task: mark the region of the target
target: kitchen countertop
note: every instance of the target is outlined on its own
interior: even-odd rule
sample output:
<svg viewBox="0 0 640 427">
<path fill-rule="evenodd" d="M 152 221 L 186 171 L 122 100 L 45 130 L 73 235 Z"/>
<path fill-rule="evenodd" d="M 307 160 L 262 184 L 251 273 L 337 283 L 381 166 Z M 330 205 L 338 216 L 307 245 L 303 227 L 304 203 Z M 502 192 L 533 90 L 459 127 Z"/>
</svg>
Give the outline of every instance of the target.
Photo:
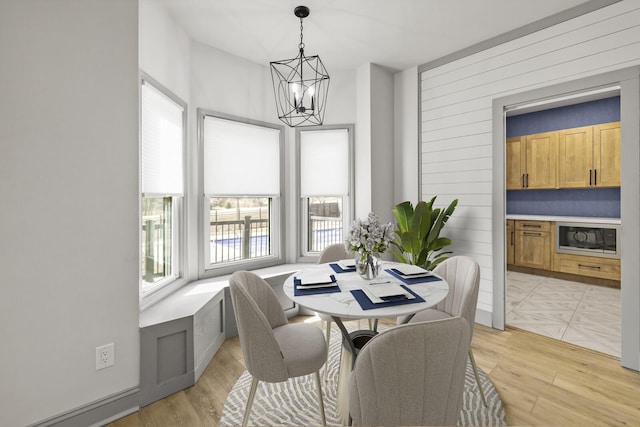
<svg viewBox="0 0 640 427">
<path fill-rule="evenodd" d="M 517 214 L 507 214 L 505 219 L 522 220 L 551 221 L 552 222 L 577 222 L 586 223 L 609 224 L 621 225 L 621 218 L 584 217 L 564 216 L 527 215 Z"/>
</svg>

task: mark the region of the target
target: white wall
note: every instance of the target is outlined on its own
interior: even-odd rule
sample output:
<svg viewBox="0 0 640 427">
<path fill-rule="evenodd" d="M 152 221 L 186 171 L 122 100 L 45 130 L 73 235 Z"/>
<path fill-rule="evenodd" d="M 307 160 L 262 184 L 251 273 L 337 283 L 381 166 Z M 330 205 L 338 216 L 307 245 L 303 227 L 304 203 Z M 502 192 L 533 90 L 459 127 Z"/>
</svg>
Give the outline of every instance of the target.
<svg viewBox="0 0 640 427">
<path fill-rule="evenodd" d="M 3 57 L 0 72 L 0 194 L 3 203 L 0 212 L 0 289 L 0 426 L 28 425 L 137 386 L 139 375 L 138 293 L 138 123 L 137 46 L 138 10 L 137 1 L 63 0 L 52 2 L 23 0 L 0 2 L 0 51 Z M 107 343 L 115 343 L 115 367 L 95 371 L 95 347 Z"/>
<path fill-rule="evenodd" d="M 492 207 L 493 186 L 492 169 L 504 165 L 494 165 L 492 157 L 492 99 L 640 64 L 640 3 L 636 1 L 623 1 L 607 7 L 453 62 L 422 72 L 421 99 L 422 199 L 438 194 L 438 203 L 444 204 L 457 197 L 461 201 L 447 226 L 456 253 L 472 255 L 481 265 L 481 287 L 479 296 L 478 309 L 490 313 L 493 309 L 493 276 L 504 272 L 494 272 L 492 229 L 494 222 Z"/>
<path fill-rule="evenodd" d="M 418 73 L 417 66 L 394 74 L 394 139 L 395 143 L 394 160 L 394 184 L 393 205 L 409 200 L 415 205 L 419 200 L 418 137 Z"/>
</svg>

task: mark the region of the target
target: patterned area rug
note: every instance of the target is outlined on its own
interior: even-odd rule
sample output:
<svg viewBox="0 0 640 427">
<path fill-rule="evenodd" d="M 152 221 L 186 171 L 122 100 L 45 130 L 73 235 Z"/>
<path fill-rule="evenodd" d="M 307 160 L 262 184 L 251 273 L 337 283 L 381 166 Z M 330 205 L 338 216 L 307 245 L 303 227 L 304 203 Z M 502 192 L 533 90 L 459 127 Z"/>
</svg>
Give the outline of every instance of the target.
<svg viewBox="0 0 640 427">
<path fill-rule="evenodd" d="M 252 426 L 312 426 L 321 424 L 317 400 L 316 386 L 314 374 L 302 377 L 294 378 L 282 383 L 273 383 L 259 382 L 248 424 Z M 506 426 L 506 419 L 501 399 L 488 377 L 479 369 L 479 374 L 487 400 L 488 406 L 484 407 L 476 382 L 470 362 L 467 367 L 463 400 L 463 407 L 458 424 L 460 426 Z M 336 413 L 336 399 L 340 360 L 341 335 L 337 327 L 332 326 L 327 380 L 323 388 L 326 420 L 328 426 L 340 426 L 341 423 Z M 227 397 L 219 426 L 237 426 L 241 425 L 252 377 L 245 371 L 238 380 Z M 323 369 L 320 375 L 325 375 Z"/>
</svg>

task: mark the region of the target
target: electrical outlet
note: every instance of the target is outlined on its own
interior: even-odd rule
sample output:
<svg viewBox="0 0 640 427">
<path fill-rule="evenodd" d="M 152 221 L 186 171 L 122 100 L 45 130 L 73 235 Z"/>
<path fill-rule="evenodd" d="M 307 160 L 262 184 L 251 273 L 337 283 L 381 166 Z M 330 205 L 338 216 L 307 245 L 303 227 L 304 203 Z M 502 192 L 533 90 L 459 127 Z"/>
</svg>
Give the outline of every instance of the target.
<svg viewBox="0 0 640 427">
<path fill-rule="evenodd" d="M 103 369 L 114 365 L 115 361 L 114 356 L 114 343 L 110 343 L 102 346 L 96 347 L 96 370 Z"/>
</svg>

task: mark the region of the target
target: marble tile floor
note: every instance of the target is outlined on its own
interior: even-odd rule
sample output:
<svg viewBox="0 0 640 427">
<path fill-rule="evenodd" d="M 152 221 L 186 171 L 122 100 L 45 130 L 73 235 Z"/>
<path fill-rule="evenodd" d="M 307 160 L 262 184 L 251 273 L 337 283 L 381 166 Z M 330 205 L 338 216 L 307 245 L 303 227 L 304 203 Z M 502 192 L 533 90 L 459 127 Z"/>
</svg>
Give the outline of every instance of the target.
<svg viewBox="0 0 640 427">
<path fill-rule="evenodd" d="M 618 357 L 621 351 L 620 309 L 620 290 L 611 288 L 511 271 L 507 271 L 506 324 Z"/>
</svg>

